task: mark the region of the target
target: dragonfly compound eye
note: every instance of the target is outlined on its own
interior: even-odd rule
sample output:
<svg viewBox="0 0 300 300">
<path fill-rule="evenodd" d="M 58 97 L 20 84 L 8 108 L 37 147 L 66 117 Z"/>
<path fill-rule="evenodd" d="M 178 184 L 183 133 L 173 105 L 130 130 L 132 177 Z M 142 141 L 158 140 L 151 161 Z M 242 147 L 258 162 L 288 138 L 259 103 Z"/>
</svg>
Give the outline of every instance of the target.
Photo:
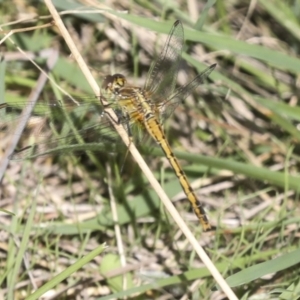
<svg viewBox="0 0 300 300">
<path fill-rule="evenodd" d="M 108 90 L 115 94 L 117 94 L 119 93 L 119 89 L 123 87 L 126 83 L 126 80 L 124 75 L 120 74 L 116 74 L 112 75 L 107 75 L 104 79 L 102 86 L 107 92 Z"/>
</svg>

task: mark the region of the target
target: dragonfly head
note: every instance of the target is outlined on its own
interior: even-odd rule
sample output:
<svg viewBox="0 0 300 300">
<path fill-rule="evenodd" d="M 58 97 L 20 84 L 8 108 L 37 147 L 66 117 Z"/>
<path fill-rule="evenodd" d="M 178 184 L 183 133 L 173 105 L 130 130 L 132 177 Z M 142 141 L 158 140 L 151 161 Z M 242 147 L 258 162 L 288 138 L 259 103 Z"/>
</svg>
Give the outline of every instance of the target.
<svg viewBox="0 0 300 300">
<path fill-rule="evenodd" d="M 121 74 L 116 74 L 112 75 L 106 75 L 102 84 L 102 88 L 104 88 L 107 93 L 114 94 L 119 94 L 119 90 L 123 87 L 125 86 L 126 82 L 125 76 Z"/>
</svg>

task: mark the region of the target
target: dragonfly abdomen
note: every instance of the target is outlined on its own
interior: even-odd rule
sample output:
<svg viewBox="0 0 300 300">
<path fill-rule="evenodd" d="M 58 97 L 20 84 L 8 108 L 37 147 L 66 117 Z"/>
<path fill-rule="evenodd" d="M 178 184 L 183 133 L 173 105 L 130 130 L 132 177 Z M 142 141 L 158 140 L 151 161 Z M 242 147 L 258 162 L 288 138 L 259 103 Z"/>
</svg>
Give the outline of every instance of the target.
<svg viewBox="0 0 300 300">
<path fill-rule="evenodd" d="M 148 112 L 148 118 L 145 119 L 145 126 L 147 130 L 152 137 L 160 146 L 165 154 L 171 165 L 180 183 L 183 190 L 191 204 L 194 211 L 205 231 L 211 229 L 211 226 L 208 220 L 204 209 L 201 203 L 197 198 L 194 191 L 190 185 L 186 176 L 180 165 L 179 161 L 174 154 L 166 138 L 163 130 L 159 122 L 151 112 Z"/>
</svg>

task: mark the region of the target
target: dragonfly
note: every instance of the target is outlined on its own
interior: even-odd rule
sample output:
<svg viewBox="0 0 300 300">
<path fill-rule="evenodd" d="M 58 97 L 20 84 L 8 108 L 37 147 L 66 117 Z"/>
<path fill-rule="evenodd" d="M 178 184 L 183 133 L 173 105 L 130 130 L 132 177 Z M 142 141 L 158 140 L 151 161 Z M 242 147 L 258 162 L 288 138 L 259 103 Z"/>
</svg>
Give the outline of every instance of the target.
<svg viewBox="0 0 300 300">
<path fill-rule="evenodd" d="M 17 150 L 10 158 L 15 159 L 25 159 L 47 154 L 54 154 L 64 151 L 65 146 L 57 147 L 61 142 L 66 145 L 78 143 L 74 150 L 80 150 L 81 145 L 86 150 L 86 144 L 78 142 L 84 137 L 89 139 L 92 151 L 96 151 L 101 144 L 115 143 L 117 134 L 112 128 L 111 122 L 122 124 L 134 142 L 134 134 L 136 130 L 148 133 L 163 151 L 171 166 L 204 231 L 211 230 L 211 226 L 206 215 L 203 205 L 192 188 L 185 173 L 173 152 L 164 132 L 163 124 L 181 102 L 190 95 L 199 85 L 203 84 L 210 74 L 215 69 L 216 64 L 211 65 L 183 87 L 176 88 L 177 77 L 179 70 L 184 43 L 184 32 L 182 23 L 178 19 L 172 26 L 162 51 L 150 68 L 145 83 L 143 87 L 132 86 L 128 84 L 124 75 L 120 74 L 109 75 L 105 76 L 102 84 L 100 100 L 91 104 L 79 100 L 78 108 L 82 114 L 83 109 L 88 115 L 97 113 L 100 119 L 95 121 L 93 125 L 79 129 L 76 133 L 71 132 L 61 137 L 49 136 L 45 140 Z M 38 102 L 34 108 L 50 107 L 49 116 L 54 115 L 59 118 L 68 118 L 69 103 Z M 112 108 L 116 112 L 117 120 L 113 120 L 105 111 L 106 105 Z M 0 108 L 14 109 L 23 106 L 18 103 L 8 103 Z M 73 148 L 66 148 L 69 152 Z M 79 116 L 75 114 L 77 121 Z M 103 105 L 103 101 L 108 104 Z"/>
</svg>

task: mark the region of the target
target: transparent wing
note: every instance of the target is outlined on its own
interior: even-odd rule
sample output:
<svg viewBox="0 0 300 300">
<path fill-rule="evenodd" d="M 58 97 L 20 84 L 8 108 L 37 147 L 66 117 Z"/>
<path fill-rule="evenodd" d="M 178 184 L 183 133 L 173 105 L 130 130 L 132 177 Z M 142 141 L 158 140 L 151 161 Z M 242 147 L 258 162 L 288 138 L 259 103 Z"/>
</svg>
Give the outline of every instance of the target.
<svg viewBox="0 0 300 300">
<path fill-rule="evenodd" d="M 213 64 L 195 77 L 193 80 L 184 86 L 180 88 L 178 88 L 168 100 L 164 102 L 160 105 L 159 109 L 161 113 L 161 119 L 160 119 L 162 123 L 171 115 L 178 105 L 188 97 L 199 85 L 203 84 L 210 74 L 215 68 L 217 64 Z"/>
<path fill-rule="evenodd" d="M 42 155 L 54 155 L 63 154 L 71 152 L 98 151 L 112 149 L 113 145 L 120 142 L 119 136 L 112 126 L 110 118 L 104 111 L 99 101 L 91 103 L 81 100 L 77 101 L 78 105 L 69 100 L 63 104 L 60 103 L 55 100 L 46 102 L 38 102 L 35 106 L 34 111 L 28 122 L 22 139 L 27 133 L 33 143 L 26 146 L 16 151 L 11 157 L 11 159 L 19 160 L 36 157 Z M 21 117 L 15 117 L 17 113 L 20 114 L 20 109 L 27 105 L 34 105 L 26 102 L 14 102 L 0 106 L 0 111 L 5 108 L 7 112 L 0 121 L 0 130 L 13 134 L 14 130 L 18 125 Z M 125 117 L 121 115 L 117 107 L 114 107 L 119 119 L 118 122 L 124 124 L 125 129 L 129 129 L 128 122 Z M 98 99 L 94 97 L 85 100 L 93 100 Z"/>
<path fill-rule="evenodd" d="M 160 55 L 156 61 L 152 65 L 147 76 L 147 79 L 144 88 L 149 91 L 152 95 L 153 101 L 158 101 L 162 99 L 167 99 L 174 89 L 178 72 L 179 66 L 181 59 L 181 55 L 184 42 L 184 34 L 183 27 L 181 22 L 177 20 L 174 24 L 169 34 L 162 51 Z"/>
</svg>

